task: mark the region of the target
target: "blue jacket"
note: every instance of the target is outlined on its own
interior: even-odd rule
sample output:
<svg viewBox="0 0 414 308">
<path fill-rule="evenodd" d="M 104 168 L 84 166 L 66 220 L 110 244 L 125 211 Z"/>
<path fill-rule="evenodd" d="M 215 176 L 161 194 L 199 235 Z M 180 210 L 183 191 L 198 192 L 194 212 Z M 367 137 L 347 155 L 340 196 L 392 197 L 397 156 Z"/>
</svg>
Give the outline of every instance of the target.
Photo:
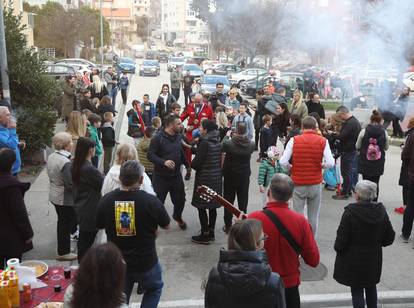
<svg viewBox="0 0 414 308">
<path fill-rule="evenodd" d="M 0 148 L 8 148 L 13 149 L 16 155 L 16 160 L 12 168 L 12 174 L 16 174 L 21 171 L 20 170 L 21 166 L 21 162 L 18 137 L 15 128 L 9 128 L 5 127 L 0 124 Z"/>
<path fill-rule="evenodd" d="M 148 127 L 152 125 L 151 121 L 156 115 L 156 111 L 155 106 L 153 103 L 149 102 L 148 104 L 143 103 L 141 104 L 142 110 L 142 117 L 146 127 Z"/>
</svg>

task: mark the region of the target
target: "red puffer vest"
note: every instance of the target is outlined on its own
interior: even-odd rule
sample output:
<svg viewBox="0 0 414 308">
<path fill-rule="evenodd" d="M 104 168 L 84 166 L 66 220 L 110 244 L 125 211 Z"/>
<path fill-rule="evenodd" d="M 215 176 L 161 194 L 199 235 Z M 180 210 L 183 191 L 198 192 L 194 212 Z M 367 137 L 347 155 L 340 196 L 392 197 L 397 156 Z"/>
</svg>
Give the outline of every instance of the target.
<svg viewBox="0 0 414 308">
<path fill-rule="evenodd" d="M 305 130 L 302 135 L 294 136 L 293 148 L 291 176 L 295 185 L 314 185 L 322 183 L 323 178 L 322 175 L 322 162 L 324 149 L 326 145 L 326 139 L 318 135 L 315 131 L 309 130 Z"/>
</svg>

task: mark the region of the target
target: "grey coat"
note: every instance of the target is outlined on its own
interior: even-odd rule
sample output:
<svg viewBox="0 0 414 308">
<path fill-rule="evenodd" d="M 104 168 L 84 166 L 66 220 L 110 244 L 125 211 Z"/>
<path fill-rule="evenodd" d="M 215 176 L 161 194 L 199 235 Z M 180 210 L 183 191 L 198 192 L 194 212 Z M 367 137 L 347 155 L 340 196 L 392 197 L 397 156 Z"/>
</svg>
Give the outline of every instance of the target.
<svg viewBox="0 0 414 308">
<path fill-rule="evenodd" d="M 74 108 L 75 98 L 75 87 L 70 85 L 66 82 L 65 81 L 62 87 L 63 89 L 62 114 L 62 118 L 69 117 L 70 113 L 72 112 Z"/>
<path fill-rule="evenodd" d="M 55 205 L 73 206 L 74 204 L 73 200 L 72 183 L 71 173 L 70 168 L 71 164 L 70 157 L 70 153 L 65 151 L 56 151 L 49 156 L 47 164 L 47 171 L 49 178 L 50 183 L 49 194 L 49 201 Z"/>
</svg>

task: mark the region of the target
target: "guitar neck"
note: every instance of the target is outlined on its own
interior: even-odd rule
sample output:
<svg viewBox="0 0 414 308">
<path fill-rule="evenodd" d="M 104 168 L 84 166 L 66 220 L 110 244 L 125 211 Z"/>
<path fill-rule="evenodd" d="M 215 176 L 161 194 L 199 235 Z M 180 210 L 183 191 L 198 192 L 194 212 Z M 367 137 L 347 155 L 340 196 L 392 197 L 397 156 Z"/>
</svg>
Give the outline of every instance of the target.
<svg viewBox="0 0 414 308">
<path fill-rule="evenodd" d="M 231 213 L 237 217 L 241 217 L 240 216 L 242 212 L 238 209 L 232 204 L 221 196 L 219 195 L 217 195 L 213 197 L 213 200 L 224 207 L 226 209 L 231 212 Z"/>
</svg>

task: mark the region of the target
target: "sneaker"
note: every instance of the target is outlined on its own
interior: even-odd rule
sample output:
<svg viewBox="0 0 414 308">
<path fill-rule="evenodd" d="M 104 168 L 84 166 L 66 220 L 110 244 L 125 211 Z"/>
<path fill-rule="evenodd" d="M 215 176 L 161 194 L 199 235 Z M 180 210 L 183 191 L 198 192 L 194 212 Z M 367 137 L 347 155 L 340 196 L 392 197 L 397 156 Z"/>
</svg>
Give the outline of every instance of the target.
<svg viewBox="0 0 414 308">
<path fill-rule="evenodd" d="M 326 190 L 330 191 L 334 191 L 337 189 L 335 188 L 337 187 L 333 186 L 326 185 L 325 188 Z"/>
<path fill-rule="evenodd" d="M 193 243 L 202 244 L 206 245 L 210 243 L 210 233 L 206 233 L 200 232 L 200 234 L 196 236 L 192 236 L 191 240 Z"/>
<path fill-rule="evenodd" d="M 76 255 L 78 254 L 71 253 L 67 253 L 69 254 L 61 255 L 57 255 L 56 260 L 59 261 L 71 261 L 76 260 L 78 256 Z"/>
<path fill-rule="evenodd" d="M 349 195 L 347 194 L 348 195 L 340 194 L 336 194 L 338 195 L 334 195 L 333 194 L 332 199 L 337 200 L 347 200 L 349 199 Z"/>
<path fill-rule="evenodd" d="M 228 234 L 230 232 L 231 226 L 232 225 L 228 226 L 224 225 L 222 229 L 224 233 Z"/>
<path fill-rule="evenodd" d="M 214 229 L 212 230 L 210 230 L 208 235 L 209 239 L 211 242 L 215 241 L 215 233 Z"/>
<path fill-rule="evenodd" d="M 404 243 L 409 243 L 409 238 L 406 237 L 402 234 L 399 235 L 400 240 Z"/>
<path fill-rule="evenodd" d="M 79 237 L 79 230 L 76 231 L 76 232 L 70 235 L 71 241 L 78 241 Z"/>
<path fill-rule="evenodd" d="M 398 213 L 399 214 L 404 214 L 405 208 L 404 206 L 400 206 L 402 207 L 394 208 L 394 212 Z"/>
<path fill-rule="evenodd" d="M 178 220 L 174 219 L 177 223 L 180 228 L 180 229 L 185 230 L 187 229 L 187 224 L 181 219 Z"/>
</svg>

